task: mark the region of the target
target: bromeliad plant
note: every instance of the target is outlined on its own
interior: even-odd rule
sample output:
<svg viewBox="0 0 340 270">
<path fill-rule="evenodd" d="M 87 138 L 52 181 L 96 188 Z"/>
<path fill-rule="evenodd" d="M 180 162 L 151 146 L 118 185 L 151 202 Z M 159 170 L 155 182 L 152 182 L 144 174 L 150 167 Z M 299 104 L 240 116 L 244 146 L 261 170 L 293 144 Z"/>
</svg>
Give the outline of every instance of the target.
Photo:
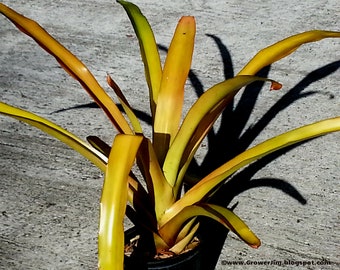
<svg viewBox="0 0 340 270">
<path fill-rule="evenodd" d="M 182 112 L 184 88 L 190 68 L 193 53 L 195 34 L 195 17 L 186 16 L 180 19 L 171 42 L 165 62 L 162 67 L 157 46 L 152 29 L 138 7 L 126 1 L 118 0 L 127 13 L 138 37 L 142 59 L 145 67 L 145 75 L 149 90 L 149 94 L 153 136 L 152 140 L 144 136 L 139 120 L 118 86 L 108 74 L 107 79 L 109 86 L 113 88 L 124 110 L 128 121 L 111 98 L 99 84 L 84 64 L 35 22 L 19 14 L 3 4 L 0 4 L 0 12 L 16 25 L 19 29 L 32 38 L 44 49 L 53 56 L 68 73 L 78 81 L 105 113 L 119 133 L 110 146 L 95 136 L 88 136 L 88 143 L 57 125 L 32 113 L 0 102 L 0 112 L 36 127 L 65 143 L 94 163 L 105 175 L 100 207 L 99 247 L 99 269 L 122 269 L 124 264 L 124 233 L 123 220 L 126 214 L 144 232 L 149 232 L 153 255 L 164 253 L 180 254 L 193 239 L 199 226 L 198 216 L 206 216 L 219 222 L 237 235 L 251 247 L 260 247 L 260 241 L 241 219 L 227 208 L 208 202 L 220 185 L 226 182 L 232 174 L 248 164 L 280 149 L 305 140 L 340 130 L 340 117 L 325 120 L 301 127 L 269 139 L 243 152 L 222 165 L 201 179 L 183 194 L 182 189 L 188 167 L 201 143 L 225 107 L 230 103 L 241 88 L 255 81 L 269 81 L 273 90 L 281 89 L 280 84 L 272 80 L 255 76 L 258 71 L 295 51 L 302 44 L 328 38 L 340 37 L 340 32 L 320 31 L 315 30 L 292 36 L 262 50 L 234 77 L 214 85 L 199 97 L 182 120 Z M 131 170 L 135 161 L 144 179 L 145 185 Z"/>
</svg>

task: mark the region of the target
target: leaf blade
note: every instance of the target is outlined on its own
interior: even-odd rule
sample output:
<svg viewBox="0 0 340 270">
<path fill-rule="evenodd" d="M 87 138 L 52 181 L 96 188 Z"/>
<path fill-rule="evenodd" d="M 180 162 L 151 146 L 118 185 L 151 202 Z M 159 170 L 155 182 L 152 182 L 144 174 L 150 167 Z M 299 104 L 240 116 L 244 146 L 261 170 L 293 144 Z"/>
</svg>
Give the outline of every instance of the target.
<svg viewBox="0 0 340 270">
<path fill-rule="evenodd" d="M 0 101 L 0 113 L 11 117 L 16 119 L 27 123 L 35 127 L 63 142 L 69 146 L 89 160 L 100 169 L 105 172 L 106 168 L 107 158 L 102 153 L 91 147 L 85 142 L 75 135 L 50 121 L 46 119 L 34 114 L 24 110 L 14 107 Z"/>
<path fill-rule="evenodd" d="M 116 83 L 111 77 L 108 73 L 107 76 L 107 82 L 109 86 L 113 89 L 119 100 L 127 116 L 130 121 L 134 131 L 137 134 L 141 134 L 143 133 L 141 125 L 139 120 L 135 114 L 132 107 L 131 106 L 125 97 L 119 86 Z"/>
<path fill-rule="evenodd" d="M 43 49 L 56 58 L 59 63 L 71 76 L 77 80 L 94 100 L 103 110 L 119 132 L 123 133 L 132 134 L 131 128 L 115 104 L 100 85 L 92 74 L 84 64 L 74 55 L 55 39 L 43 28 L 36 22 L 18 13 L 0 2 L 0 12 L 16 25 L 19 29 L 39 44 Z"/>
<path fill-rule="evenodd" d="M 123 269 L 124 253 L 124 228 L 123 221 L 125 214 L 128 192 L 128 179 L 131 168 L 133 164 L 140 144 L 142 140 L 142 136 L 120 134 L 115 137 L 110 154 L 102 191 L 100 210 L 100 220 L 98 242 L 98 263 L 99 269 Z"/>
<path fill-rule="evenodd" d="M 276 43 L 268 47 L 263 49 L 256 54 L 245 66 L 237 75 L 254 75 L 263 68 L 287 56 L 292 53 L 302 45 L 308 43 L 318 41 L 325 38 L 340 38 L 340 32 L 315 30 L 313 30 L 291 36 Z"/>
<path fill-rule="evenodd" d="M 328 133 L 340 131 L 340 117 L 327 119 L 304 126 L 288 131 L 265 141 L 243 152 L 234 158 L 223 164 L 201 180 L 194 186 L 180 199 L 173 204 L 171 208 L 169 208 L 165 215 L 163 215 L 161 223 L 164 224 L 178 213 L 185 207 L 200 202 L 205 197 L 217 186 L 223 182 L 231 175 L 239 169 L 249 164 L 254 161 L 281 149 L 297 143 L 303 141 L 324 135 Z"/>
<path fill-rule="evenodd" d="M 149 90 L 150 105 L 152 114 L 154 117 L 157 102 L 159 89 L 162 76 L 162 69 L 158 49 L 153 32 L 150 25 L 148 21 L 137 6 L 129 2 L 121 0 L 116 1 L 121 4 L 127 13 L 138 39 L 142 58 L 144 64 L 145 72 L 145 76 L 148 84 Z"/>
<path fill-rule="evenodd" d="M 181 179 L 177 179 L 177 175 L 184 152 L 186 151 L 192 154 L 188 156 L 193 156 L 192 150 L 203 138 L 205 133 L 206 134 L 211 126 L 207 121 L 202 121 L 206 115 L 210 114 L 208 120 L 211 121 L 217 118 L 218 115 L 222 112 L 223 108 L 219 106 L 222 102 L 226 106 L 241 88 L 257 80 L 270 81 L 277 84 L 277 83 L 271 80 L 254 76 L 237 76 L 217 84 L 209 89 L 202 95 L 200 97 L 190 109 L 187 114 L 175 138 L 166 155 L 163 167 L 167 181 L 173 186 L 177 185 L 176 191 L 180 187 Z M 196 142 L 190 142 L 194 135 Z M 196 132 L 201 132 L 200 134 Z"/>
<path fill-rule="evenodd" d="M 138 158 L 138 164 L 146 182 L 147 188 L 148 186 L 149 195 L 152 199 L 154 204 L 155 215 L 157 220 L 163 215 L 165 211 L 176 199 L 173 195 L 172 189 L 169 185 L 165 178 L 162 170 L 159 164 L 152 144 L 149 139 L 144 139 L 139 151 Z"/>
<path fill-rule="evenodd" d="M 154 144 L 158 146 L 155 149 L 161 165 L 162 163 L 166 152 L 178 131 L 179 125 L 181 119 L 184 94 L 184 88 L 190 68 L 193 54 L 196 26 L 194 17 L 188 16 L 184 16 L 179 21 L 169 48 L 167 57 L 164 66 L 160 89 L 158 96 L 154 123 L 153 127 L 154 131 Z"/>
<path fill-rule="evenodd" d="M 210 218 L 218 222 L 236 234 L 241 239 L 246 243 L 251 246 L 256 248 L 260 246 L 261 244 L 260 240 L 238 216 L 230 210 L 226 208 L 217 205 L 209 204 L 198 204 L 196 205 L 191 205 L 184 208 L 175 216 L 161 227 L 159 231 L 163 239 L 167 241 L 174 241 L 173 236 L 174 234 L 176 236 L 185 222 L 190 219 L 199 216 L 205 216 Z"/>
</svg>

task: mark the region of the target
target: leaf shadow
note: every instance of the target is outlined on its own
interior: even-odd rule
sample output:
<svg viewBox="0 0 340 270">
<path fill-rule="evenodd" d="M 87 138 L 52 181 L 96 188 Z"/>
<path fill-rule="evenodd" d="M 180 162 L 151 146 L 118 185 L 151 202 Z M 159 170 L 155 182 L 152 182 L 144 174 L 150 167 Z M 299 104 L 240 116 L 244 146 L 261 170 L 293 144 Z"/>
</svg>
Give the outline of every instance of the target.
<svg viewBox="0 0 340 270">
<path fill-rule="evenodd" d="M 90 103 L 81 104 L 74 106 L 66 108 L 61 109 L 51 112 L 51 114 L 64 112 L 69 110 L 80 109 L 100 109 L 99 105 L 97 103 L 93 102 L 88 102 Z M 135 109 L 133 109 L 134 112 L 138 119 L 150 125 L 151 125 L 152 121 L 151 115 L 143 111 Z M 118 109 L 122 112 L 124 112 L 123 106 L 121 104 L 117 104 Z"/>
<path fill-rule="evenodd" d="M 198 177 L 206 175 L 219 166 L 247 149 L 256 138 L 275 117 L 278 113 L 287 108 L 292 104 L 302 98 L 317 94 L 328 95 L 329 99 L 335 98 L 330 94 L 317 91 L 303 91 L 311 84 L 337 71 L 340 67 L 340 61 L 335 61 L 311 72 L 285 94 L 267 111 L 263 115 L 256 123 L 244 130 L 249 120 L 264 83 L 262 82 L 255 82 L 245 88 L 236 104 L 235 100 L 228 105 L 221 115 L 221 121 L 218 131 L 212 130 L 207 136 L 208 145 L 206 154 L 199 165 L 194 158 L 188 170 L 189 174 Z M 261 187 L 267 187 L 277 189 L 293 198 L 299 203 L 304 205 L 308 202 L 295 187 L 284 179 L 268 178 L 253 179 L 253 177 L 259 170 L 267 165 L 272 161 L 305 142 L 277 151 L 253 163 L 235 175 L 215 193 L 212 202 L 227 207 L 237 195 L 250 189 Z M 209 231 L 209 235 L 204 240 L 207 244 L 203 251 L 205 256 L 203 269 L 214 269 L 227 236 L 228 232 L 223 226 L 216 222 L 203 218 L 201 224 L 200 229 L 201 235 Z M 234 69 L 231 55 L 228 49 L 218 36 L 207 34 L 215 43 L 219 51 L 223 64 L 224 79 L 228 79 L 234 77 Z M 201 96 L 204 92 L 205 87 L 193 70 L 190 70 L 188 78 L 197 96 Z M 150 125 L 152 122 L 151 116 L 147 113 L 139 110 L 133 110 L 139 119 Z M 90 108 L 99 108 L 96 103 L 92 102 L 91 103 L 83 104 L 53 112 L 57 113 L 73 109 Z M 261 70 L 257 75 L 263 77 L 267 77 L 270 70 L 270 65 Z M 168 48 L 158 43 L 158 48 L 163 51 L 167 52 Z M 122 105 L 118 104 L 119 109 L 123 111 Z M 230 208 L 232 209 L 237 206 L 234 205 Z"/>
<path fill-rule="evenodd" d="M 198 177 L 206 175 L 219 166 L 247 149 L 251 144 L 264 129 L 276 116 L 280 112 L 285 109 L 298 100 L 316 94 L 322 94 L 317 91 L 304 91 L 309 85 L 331 74 L 340 68 L 340 61 L 335 61 L 311 72 L 277 101 L 258 121 L 244 131 L 247 123 L 254 108 L 261 89 L 263 86 L 263 82 L 256 82 L 246 87 L 237 103 L 233 102 L 224 110 L 221 116 L 221 122 L 218 131 L 211 130 L 207 137 L 208 144 L 206 153 L 200 166 L 194 159 L 190 166 L 188 173 Z M 252 179 L 256 172 L 267 165 L 272 161 L 294 148 L 307 142 L 306 141 L 273 153 L 253 163 L 240 172 L 232 176 L 231 180 L 221 187 L 218 192 L 214 194 L 212 202 L 224 206 L 228 206 L 235 197 L 241 193 L 250 189 L 261 187 L 267 187 L 277 189 L 293 198 L 299 203 L 304 205 L 308 202 L 297 189 L 286 180 L 274 178 L 270 178 Z M 208 242 L 204 251 L 206 256 L 204 269 L 214 269 L 228 233 L 222 225 L 205 218 L 202 221 L 200 232 L 203 234 L 208 231 L 210 235 L 203 241 Z M 207 36 L 213 39 L 219 50 L 223 63 L 224 73 L 225 79 L 233 77 L 234 73 L 232 59 L 227 47 L 223 44 L 220 38 L 214 35 L 207 34 Z M 204 86 L 197 77 L 195 73 L 191 71 L 189 77 L 197 95 L 200 96 L 203 92 Z M 267 77 L 271 67 L 266 67 L 260 71 L 257 75 L 263 77 Z M 331 94 L 321 93 L 328 95 L 330 100 L 334 98 Z"/>
</svg>

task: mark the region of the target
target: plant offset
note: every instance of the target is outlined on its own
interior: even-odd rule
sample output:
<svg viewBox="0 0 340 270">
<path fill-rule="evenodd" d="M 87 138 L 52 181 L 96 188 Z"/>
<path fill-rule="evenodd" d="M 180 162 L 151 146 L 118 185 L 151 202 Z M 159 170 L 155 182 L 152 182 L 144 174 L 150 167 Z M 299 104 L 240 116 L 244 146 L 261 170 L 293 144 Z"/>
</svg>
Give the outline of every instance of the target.
<svg viewBox="0 0 340 270">
<path fill-rule="evenodd" d="M 182 253 L 192 241 L 199 227 L 199 216 L 206 216 L 219 222 L 240 237 L 245 243 L 256 248 L 260 246 L 260 240 L 238 216 L 224 206 L 209 203 L 215 192 L 222 184 L 229 180 L 231 175 L 248 164 L 287 146 L 322 135 L 340 130 L 340 117 L 327 119 L 295 129 L 272 138 L 244 151 L 197 181 L 187 192 L 183 193 L 183 185 L 187 178 L 187 170 L 199 146 L 212 127 L 215 121 L 242 88 L 256 81 L 270 81 L 272 90 L 279 90 L 282 86 L 274 80 L 254 76 L 263 68 L 287 56 L 303 44 L 327 38 L 340 38 L 339 32 L 313 30 L 292 36 L 262 50 L 244 66 L 242 70 L 234 77 L 216 84 L 204 92 L 183 117 L 182 113 L 185 84 L 190 70 L 195 38 L 196 26 L 194 17 L 186 16 L 179 20 L 164 63 L 162 66 L 154 35 L 150 25 L 137 6 L 125 1 L 118 1 L 126 11 L 138 38 L 149 92 L 150 109 L 152 117 L 152 138 L 145 137 L 139 121 L 120 88 L 108 74 L 107 79 L 108 85 L 114 90 L 126 114 L 122 114 L 113 100 L 105 91 L 82 62 L 52 37 L 38 24 L 0 3 L 0 12 L 16 25 L 19 29 L 32 38 L 44 49 L 53 56 L 68 73 L 78 81 L 109 118 L 119 134 L 114 139 L 111 147 L 96 136 L 88 136 L 87 142 L 46 119 L 24 110 L 0 102 L 0 112 L 36 127 L 62 141 L 94 163 L 105 175 L 100 206 L 100 217 L 98 247 L 98 264 L 100 269 L 124 269 L 124 233 L 123 220 L 126 214 L 140 231 L 141 242 L 146 242 L 152 256 Z M 144 179 L 140 179 L 131 170 L 135 162 Z"/>
</svg>

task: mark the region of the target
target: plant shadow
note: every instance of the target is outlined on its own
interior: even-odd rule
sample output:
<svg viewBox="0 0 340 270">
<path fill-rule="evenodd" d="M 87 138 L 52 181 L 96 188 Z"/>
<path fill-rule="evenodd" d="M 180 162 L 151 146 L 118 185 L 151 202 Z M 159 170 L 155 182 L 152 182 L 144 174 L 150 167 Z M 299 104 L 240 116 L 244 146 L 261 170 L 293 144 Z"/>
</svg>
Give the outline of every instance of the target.
<svg viewBox="0 0 340 270">
<path fill-rule="evenodd" d="M 251 144 L 277 114 L 298 100 L 305 97 L 315 94 L 319 94 L 319 91 L 307 91 L 303 92 L 309 85 L 331 74 L 340 68 L 340 61 L 335 61 L 311 72 L 283 96 L 255 123 L 245 130 L 246 125 L 255 106 L 256 101 L 263 86 L 264 82 L 256 82 L 246 87 L 237 103 L 231 102 L 221 115 L 221 122 L 218 131 L 211 130 L 207 137 L 208 145 L 206 154 L 200 166 L 194 159 L 189 168 L 188 173 L 198 177 L 206 175 L 216 168 L 247 149 Z M 245 191 L 253 188 L 262 187 L 268 187 L 280 190 L 300 203 L 304 205 L 308 202 L 295 187 L 283 179 L 270 178 L 252 179 L 256 172 L 267 165 L 272 161 L 296 147 L 306 142 L 306 141 L 273 153 L 253 163 L 235 175 L 215 193 L 211 202 L 227 207 L 236 196 Z M 228 232 L 223 226 L 213 221 L 203 218 L 200 228 L 201 235 L 205 232 L 209 232 L 208 237 L 203 238 L 206 243 L 204 252 L 205 256 L 205 264 L 204 269 L 215 269 L 215 267 L 227 236 Z M 213 39 L 219 50 L 223 62 L 224 74 L 225 80 L 234 76 L 233 64 L 231 56 L 227 48 L 217 36 L 208 34 L 206 35 Z M 202 95 L 204 87 L 196 75 L 191 70 L 189 78 L 198 96 Z M 257 75 L 263 77 L 267 77 L 271 67 L 266 67 L 260 71 Z M 331 100 L 335 97 L 330 94 L 327 94 Z M 236 208 L 236 204 L 231 207 L 231 209 Z"/>
<path fill-rule="evenodd" d="M 237 102 L 233 101 L 227 106 L 221 115 L 221 122 L 218 130 L 211 130 L 207 136 L 207 152 L 200 165 L 194 158 L 188 170 L 188 174 L 198 179 L 206 175 L 219 166 L 246 150 L 271 121 L 275 118 L 277 114 L 298 100 L 316 94 L 328 95 L 329 99 L 335 98 L 330 94 L 317 91 L 303 91 L 311 84 L 337 71 L 340 67 L 340 61 L 335 61 L 311 72 L 285 94 L 255 123 L 245 129 L 264 83 L 258 82 L 253 83 L 245 88 Z M 299 203 L 305 205 L 307 201 L 292 184 L 283 179 L 269 178 L 253 179 L 254 175 L 261 169 L 280 156 L 305 142 L 275 152 L 253 163 L 235 175 L 215 193 L 211 202 L 227 207 L 236 196 L 249 189 L 261 187 L 268 187 L 276 189 L 293 198 Z M 225 228 L 217 222 L 202 218 L 200 229 L 201 236 L 208 232 L 208 237 L 204 237 L 205 246 L 204 251 L 204 264 L 203 269 L 214 269 L 226 239 L 228 232 Z M 207 34 L 216 44 L 223 62 L 224 80 L 235 76 L 231 54 L 220 38 L 215 35 Z M 192 69 L 189 74 L 189 80 L 198 97 L 204 93 L 204 86 Z M 134 112 L 140 120 L 150 125 L 152 121 L 150 114 L 136 110 Z M 52 112 L 57 113 L 72 109 L 91 108 L 100 108 L 93 102 Z M 270 70 L 270 65 L 260 71 L 257 75 L 263 77 L 267 77 Z M 158 46 L 160 50 L 167 52 L 168 48 L 159 44 Z M 236 204 L 229 208 L 234 210 Z M 118 105 L 122 112 L 122 106 Z"/>
</svg>

